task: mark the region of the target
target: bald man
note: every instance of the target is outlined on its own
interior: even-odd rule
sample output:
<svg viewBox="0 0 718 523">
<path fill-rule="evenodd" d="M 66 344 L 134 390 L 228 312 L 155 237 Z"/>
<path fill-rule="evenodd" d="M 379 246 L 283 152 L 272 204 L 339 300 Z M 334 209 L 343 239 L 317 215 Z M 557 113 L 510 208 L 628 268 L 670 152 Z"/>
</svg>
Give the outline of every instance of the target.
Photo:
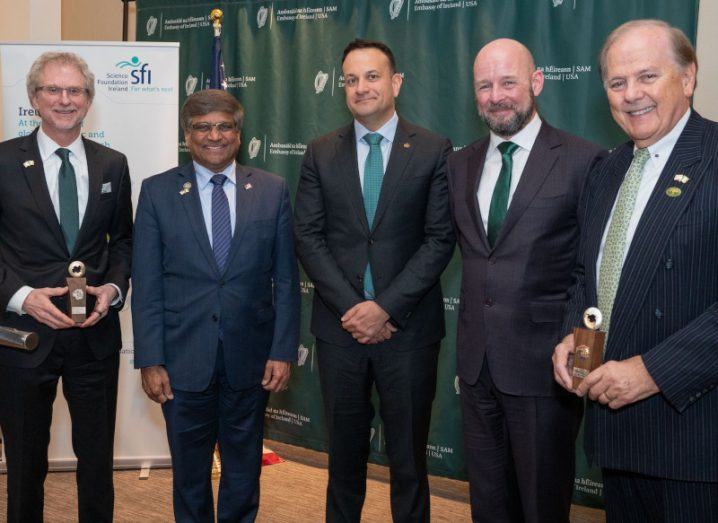
<svg viewBox="0 0 718 523">
<path fill-rule="evenodd" d="M 574 444 L 582 414 L 582 403 L 553 382 L 551 354 L 561 335 L 562 319 L 578 244 L 577 207 L 586 174 L 605 153 L 600 147 L 547 125 L 537 113 L 535 99 L 542 91 L 544 79 L 527 48 L 515 40 L 501 39 L 487 44 L 476 56 L 473 72 L 478 113 L 491 133 L 450 157 L 448 171 L 452 211 L 463 260 L 463 271 L 457 345 L 463 425 L 473 521 L 568 522 L 574 474 Z"/>
</svg>

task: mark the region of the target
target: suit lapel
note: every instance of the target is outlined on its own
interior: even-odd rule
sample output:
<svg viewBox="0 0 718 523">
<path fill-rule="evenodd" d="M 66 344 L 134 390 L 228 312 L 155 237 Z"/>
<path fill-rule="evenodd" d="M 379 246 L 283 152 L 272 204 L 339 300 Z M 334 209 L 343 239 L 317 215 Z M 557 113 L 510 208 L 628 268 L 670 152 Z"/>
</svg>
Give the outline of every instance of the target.
<svg viewBox="0 0 718 523">
<path fill-rule="evenodd" d="M 655 272 L 662 260 L 661 257 L 676 225 L 690 203 L 701 180 L 707 170 L 701 162 L 702 156 L 702 137 L 704 125 L 703 119 L 694 112 L 689 119 L 674 148 L 657 182 L 639 222 L 624 263 L 619 286 L 611 316 L 622 318 L 615 330 L 613 347 L 620 347 L 622 337 L 628 334 L 638 312 L 641 308 L 647 292 L 652 283 Z M 665 191 L 670 187 L 678 187 L 682 190 L 680 196 L 670 198 Z M 675 182 L 674 177 L 678 174 L 683 174 L 688 177 L 688 182 L 684 183 Z"/>
<path fill-rule="evenodd" d="M 220 276 L 208 236 L 201 205 L 193 164 L 191 162 L 179 168 L 176 186 L 176 193 L 173 197 L 179 199 L 185 211 L 193 233 L 195 236 L 201 251 L 207 260 L 209 267 L 212 267 L 216 275 Z"/>
<path fill-rule="evenodd" d="M 75 243 L 74 250 L 78 248 L 85 236 L 93 234 L 89 231 L 95 222 L 94 217 L 100 198 L 103 178 L 103 163 L 101 158 L 94 143 L 89 140 L 83 138 L 83 140 L 88 170 L 88 199 L 82 223 Z"/>
<path fill-rule="evenodd" d="M 369 231 L 364 204 L 363 195 L 359 176 L 357 158 L 356 143 L 353 123 L 340 131 L 336 148 L 336 173 L 339 183 L 346 188 L 349 199 L 357 218 L 367 232 Z"/>
<path fill-rule="evenodd" d="M 551 171 L 558 157 L 557 149 L 561 143 L 553 129 L 543 122 L 530 153 L 511 201 L 505 219 L 493 249 L 498 247 L 525 211 Z"/>
<path fill-rule="evenodd" d="M 398 123 L 392 146 L 390 155 L 385 174 L 383 178 L 380 195 L 373 223 L 372 230 L 376 229 L 387 209 L 397 189 L 401 186 L 400 182 L 403 177 L 416 145 L 412 140 L 415 133 L 405 128 L 405 123 L 400 119 Z"/>
<path fill-rule="evenodd" d="M 66 244 L 64 238 L 48 189 L 42 160 L 39 151 L 37 143 L 37 133 L 37 129 L 20 142 L 19 153 L 19 162 L 26 179 L 28 185 L 35 201 L 39 212 L 47 222 L 48 228 L 57 241 L 62 247 L 65 252 L 67 252 Z"/>
<path fill-rule="evenodd" d="M 249 221 L 249 217 L 253 215 L 253 210 L 257 197 L 257 191 L 261 191 L 261 187 L 256 187 L 257 180 L 253 180 L 251 168 L 237 164 L 236 173 L 236 188 L 235 192 L 236 208 L 236 218 L 234 232 L 226 265 L 225 271 L 232 266 L 232 261 L 238 251 L 242 236 Z"/>
<path fill-rule="evenodd" d="M 469 157 L 467 161 L 466 192 L 466 204 L 474 223 L 475 228 L 487 253 L 491 250 L 489 245 L 478 201 L 478 190 L 490 141 L 488 136 L 475 146 L 475 150 Z"/>
</svg>

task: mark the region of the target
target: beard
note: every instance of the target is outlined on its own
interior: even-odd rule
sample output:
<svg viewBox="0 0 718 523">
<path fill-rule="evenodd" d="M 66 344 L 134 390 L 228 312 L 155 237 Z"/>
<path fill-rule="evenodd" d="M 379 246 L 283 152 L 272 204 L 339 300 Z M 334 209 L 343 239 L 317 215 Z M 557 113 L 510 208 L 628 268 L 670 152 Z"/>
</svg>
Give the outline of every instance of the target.
<svg viewBox="0 0 718 523">
<path fill-rule="evenodd" d="M 529 90 L 530 103 L 526 109 L 522 111 L 518 105 L 509 102 L 495 103 L 489 103 L 484 111 L 480 106 L 478 109 L 479 115 L 492 132 L 501 137 L 506 138 L 513 136 L 523 129 L 533 116 L 536 107 L 534 93 Z M 514 111 L 511 116 L 504 120 L 494 117 L 493 111 L 506 109 Z"/>
</svg>

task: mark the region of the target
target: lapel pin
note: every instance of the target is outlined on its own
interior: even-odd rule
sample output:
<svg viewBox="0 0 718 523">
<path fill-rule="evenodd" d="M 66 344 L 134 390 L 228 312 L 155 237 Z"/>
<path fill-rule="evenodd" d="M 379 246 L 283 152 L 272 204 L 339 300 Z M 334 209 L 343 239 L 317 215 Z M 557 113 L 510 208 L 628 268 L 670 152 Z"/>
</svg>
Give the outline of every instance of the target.
<svg viewBox="0 0 718 523">
<path fill-rule="evenodd" d="M 28 160 L 24 162 L 23 163 L 23 167 L 27 168 L 35 165 L 35 164 L 34 160 Z"/>
<path fill-rule="evenodd" d="M 409 149 L 410 147 L 410 143 L 407 142 L 403 144 L 403 146 L 405 149 Z"/>
<path fill-rule="evenodd" d="M 180 195 L 186 195 L 190 190 L 192 186 L 191 182 L 185 182 L 182 187 L 182 190 L 180 191 L 179 192 Z"/>
<path fill-rule="evenodd" d="M 253 186 L 252 185 L 252 184 L 248 182 L 248 183 L 245 184 L 244 187 L 245 190 L 251 190 Z"/>
<path fill-rule="evenodd" d="M 674 177 L 674 181 L 676 181 L 683 184 L 687 183 L 689 180 L 689 178 L 683 174 L 676 174 Z"/>
<path fill-rule="evenodd" d="M 682 194 L 682 190 L 678 187 L 670 187 L 666 189 L 666 195 L 670 197 L 677 197 L 681 195 Z"/>
</svg>

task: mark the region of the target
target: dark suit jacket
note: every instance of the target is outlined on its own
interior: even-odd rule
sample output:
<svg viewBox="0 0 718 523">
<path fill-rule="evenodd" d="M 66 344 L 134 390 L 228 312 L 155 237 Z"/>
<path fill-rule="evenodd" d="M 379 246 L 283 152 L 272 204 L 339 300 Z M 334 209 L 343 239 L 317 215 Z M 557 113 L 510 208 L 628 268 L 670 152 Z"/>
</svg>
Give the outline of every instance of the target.
<svg viewBox="0 0 718 523">
<path fill-rule="evenodd" d="M 352 124 L 317 139 L 308 146 L 303 162 L 295 206 L 297 252 L 307 274 L 315 286 L 311 332 L 320 339 L 336 345 L 350 345 L 355 341 L 341 326 L 340 317 L 350 308 L 364 300 L 363 281 L 366 265 L 370 260 L 377 302 L 390 316 L 399 329 L 387 343 L 406 348 L 425 346 L 439 341 L 445 334 L 443 304 L 439 277 L 450 259 L 454 248 L 454 238 L 449 214 L 445 162 L 451 148 L 449 141 L 400 119 L 397 129 L 384 179 L 372 229 L 368 227 L 358 171 L 354 128 Z"/>
<path fill-rule="evenodd" d="M 0 295 L 1 325 L 38 332 L 40 340 L 38 348 L 32 352 L 0 347 L 0 364 L 25 368 L 36 367 L 46 358 L 55 341 L 56 331 L 36 321 L 30 316 L 7 312 L 7 303 L 24 284 L 35 288 L 65 286 L 69 261 L 78 260 L 85 262 L 87 283 L 94 286 L 110 283 L 115 284 L 126 298 L 129 285 L 131 254 L 132 216 L 130 178 L 125 155 L 89 140 L 83 139 L 87 159 L 89 179 L 88 203 L 73 252 L 69 254 L 49 193 L 37 143 L 37 130 L 28 136 L 12 139 L 0 144 Z M 121 342 L 118 308 L 111 308 L 107 316 L 92 327 L 81 330 L 95 357 L 100 359 L 120 350 Z M 55 303 L 61 310 L 68 311 L 64 296 Z"/>
<path fill-rule="evenodd" d="M 222 274 L 218 269 L 206 230 L 193 165 L 190 163 L 144 180 L 136 213 L 132 305 L 136 368 L 163 365 L 167 368 L 172 388 L 188 391 L 200 391 L 208 386 L 213 375 L 221 325 L 226 373 L 231 386 L 236 389 L 250 388 L 261 382 L 267 359 L 294 361 L 297 354 L 299 330 L 299 283 L 292 234 L 292 216 L 287 185 L 281 177 L 252 167 L 237 165 L 236 223 L 227 264 Z M 192 184 L 188 192 L 182 194 L 186 183 Z"/>
<path fill-rule="evenodd" d="M 505 221 L 493 249 L 489 247 L 478 204 L 477 193 L 489 142 L 488 136 L 472 144 L 450 157 L 448 170 L 452 208 L 463 265 L 457 345 L 457 372 L 463 380 L 473 385 L 478 378 L 486 355 L 493 381 L 502 392 L 515 395 L 548 396 L 560 392 L 553 378 L 551 355 L 560 337 L 563 316 L 578 244 L 577 208 L 586 174 L 598 159 L 605 155 L 600 147 L 552 127 L 543 122 L 509 207 Z"/>
<path fill-rule="evenodd" d="M 624 360 L 639 354 L 661 392 L 647 399 L 614 411 L 590 401 L 587 411 L 585 444 L 588 455 L 601 466 L 679 480 L 718 481 L 718 305 L 718 124 L 704 119 L 694 112 L 677 142 L 642 215 L 625 260 L 612 314 L 611 326 L 605 353 L 605 360 Z M 580 213 L 582 238 L 574 286 L 563 333 L 578 325 L 584 308 L 597 304 L 596 262 L 602 236 L 621 183 L 633 157 L 633 143 L 629 142 L 617 148 L 591 175 Z M 679 197 L 668 197 L 665 190 L 676 186 L 682 191 Z M 676 173 L 688 176 L 686 184 L 674 181 Z"/>
</svg>

